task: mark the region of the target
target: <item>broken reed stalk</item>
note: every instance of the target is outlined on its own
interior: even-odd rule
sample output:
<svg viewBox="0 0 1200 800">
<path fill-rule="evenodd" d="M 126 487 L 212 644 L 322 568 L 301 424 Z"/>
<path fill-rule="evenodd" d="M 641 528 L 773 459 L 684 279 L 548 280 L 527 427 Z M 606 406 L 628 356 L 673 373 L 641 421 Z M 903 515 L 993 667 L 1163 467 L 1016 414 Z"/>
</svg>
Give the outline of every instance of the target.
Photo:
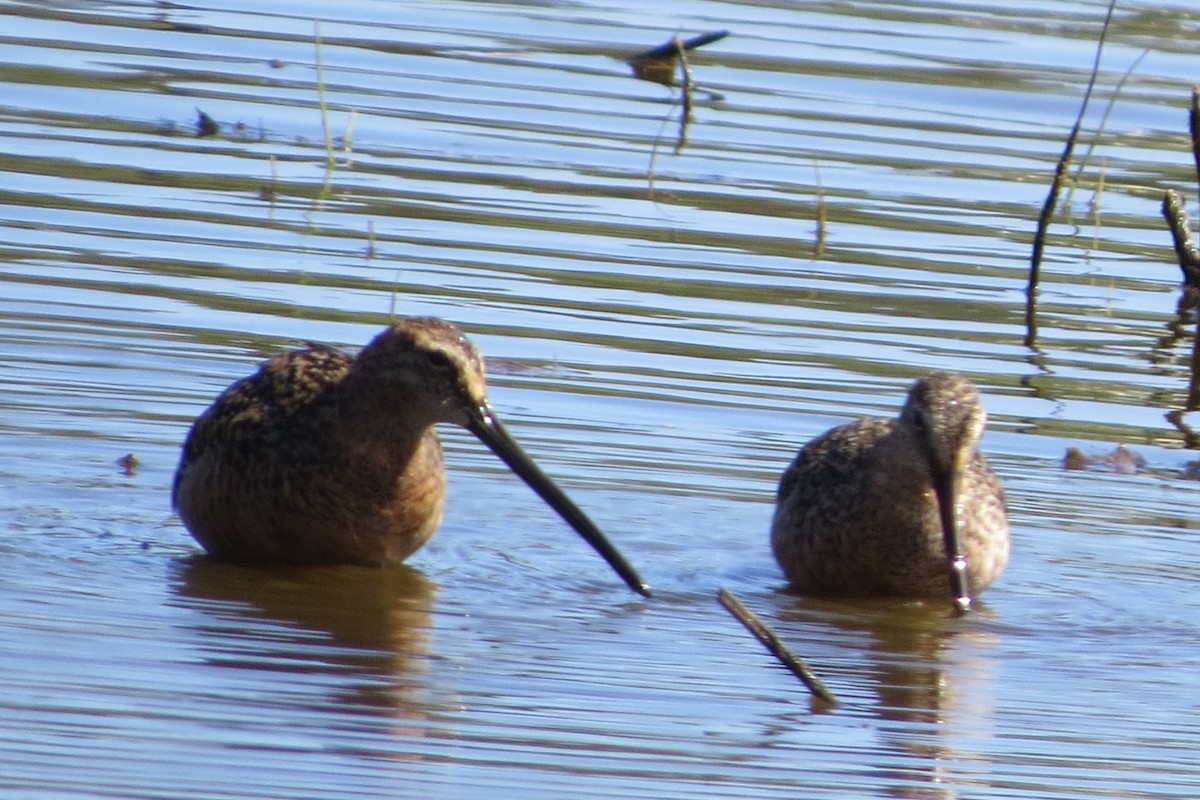
<svg viewBox="0 0 1200 800">
<path fill-rule="evenodd" d="M 1168 226 L 1186 287 L 1200 290 L 1200 253 L 1192 239 L 1182 197 L 1173 190 L 1167 190 L 1162 205 L 1162 212 Z"/>
<path fill-rule="evenodd" d="M 677 36 L 675 42 L 679 57 L 681 77 L 681 112 L 680 127 L 674 152 L 677 156 L 687 145 L 687 131 L 692 115 L 692 95 L 693 79 L 684 44 Z"/>
<path fill-rule="evenodd" d="M 1117 0 L 1110 1 L 1098 42 L 1093 66 L 1077 118 L 1068 137 L 1056 168 L 1049 192 L 1040 214 L 1033 242 L 1029 278 L 1027 286 L 1026 325 L 1026 347 L 1034 347 L 1036 343 L 1036 297 L 1040 275 L 1040 268 L 1048 229 L 1058 198 L 1097 78 L 1104 44 Z"/>
<path fill-rule="evenodd" d="M 740 622 L 785 666 L 802 681 L 815 698 L 831 705 L 838 705 L 838 700 L 802 660 L 792 654 L 779 640 L 775 634 L 750 611 L 727 589 L 721 588 L 718 594 L 718 601 Z"/>
<path fill-rule="evenodd" d="M 680 61 L 682 97 L 681 101 L 683 116 L 690 119 L 692 111 L 692 92 L 693 80 L 690 66 L 683 42 L 676 37 L 675 41 L 678 51 L 678 56 Z"/>
</svg>

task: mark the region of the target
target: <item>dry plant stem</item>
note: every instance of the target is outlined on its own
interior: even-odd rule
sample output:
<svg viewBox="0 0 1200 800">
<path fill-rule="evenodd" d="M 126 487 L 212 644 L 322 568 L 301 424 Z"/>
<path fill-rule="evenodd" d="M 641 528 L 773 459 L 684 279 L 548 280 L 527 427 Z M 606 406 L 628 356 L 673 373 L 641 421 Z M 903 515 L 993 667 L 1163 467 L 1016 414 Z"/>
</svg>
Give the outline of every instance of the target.
<svg viewBox="0 0 1200 800">
<path fill-rule="evenodd" d="M 316 65 L 317 88 L 328 169 L 332 170 L 335 165 L 335 159 L 326 98 L 320 21 L 314 21 L 315 35 Z"/>
<path fill-rule="evenodd" d="M 825 195 L 818 161 L 814 161 L 814 172 L 817 192 L 816 199 L 817 225 L 814 249 L 814 261 L 823 258 L 826 235 L 827 212 Z"/>
<path fill-rule="evenodd" d="M 682 109 L 684 118 L 690 118 L 692 109 L 692 93 L 693 81 L 689 62 L 682 41 L 676 37 L 675 42 L 681 67 L 682 87 Z"/>
<path fill-rule="evenodd" d="M 1142 52 L 1131 64 L 1117 83 L 1106 107 L 1096 131 L 1096 135 L 1092 137 L 1086 151 L 1080 160 L 1066 198 L 1062 204 L 1062 212 L 1069 217 L 1073 193 L 1081 181 L 1083 172 L 1090 161 L 1098 143 L 1100 135 L 1105 131 L 1116 102 L 1128 80 L 1149 52 L 1148 48 Z"/>
<path fill-rule="evenodd" d="M 1193 348 L 1191 362 L 1191 372 L 1187 400 L 1185 408 L 1188 412 L 1194 411 L 1200 408 L 1200 323 L 1198 323 L 1197 335 L 1193 338 Z"/>
<path fill-rule="evenodd" d="M 400 289 L 400 281 L 402 273 L 400 267 L 395 270 L 393 281 L 393 287 L 390 298 L 389 311 L 389 322 L 394 324 L 397 319 L 398 296 Z"/>
<path fill-rule="evenodd" d="M 1164 198 L 1162 210 L 1172 237 L 1173 243 L 1184 278 L 1183 294 L 1200 292 L 1200 253 L 1192 239 L 1182 197 L 1169 189 Z M 1191 377 L 1185 411 L 1193 411 L 1200 407 L 1200 318 L 1198 316 L 1196 330 L 1193 337 L 1193 347 L 1191 363 Z M 1200 183 L 1200 88 L 1193 86 L 1189 116 L 1189 129 L 1198 183 Z M 1177 426 L 1186 433 L 1193 433 L 1184 424 L 1180 415 Z M 1181 309 L 1185 302 L 1181 298 Z"/>
<path fill-rule="evenodd" d="M 273 218 L 275 208 L 278 196 L 279 177 L 276 156 L 273 154 L 269 156 L 269 162 L 271 174 L 270 184 L 260 189 L 260 197 L 268 202 L 269 206 L 269 218 Z"/>
<path fill-rule="evenodd" d="M 778 639 L 775 634 L 750 611 L 727 589 L 722 588 L 718 594 L 718 601 L 740 622 L 785 666 L 803 682 L 815 698 L 831 705 L 838 705 L 838 700 L 801 659 L 793 655 Z"/>
<path fill-rule="evenodd" d="M 1040 214 L 1033 244 L 1029 280 L 1027 287 L 1026 324 L 1026 346 L 1033 347 L 1036 341 L 1036 296 L 1040 275 L 1040 267 L 1044 251 L 1046 235 L 1071 158 L 1096 80 L 1104 44 L 1115 7 L 1116 0 L 1110 1 L 1098 43 L 1094 63 L 1076 121 L 1066 141 L 1063 152 L 1057 165 L 1049 192 Z"/>
<path fill-rule="evenodd" d="M 675 43 L 678 49 L 682 80 L 682 94 L 681 103 L 682 107 L 679 132 L 674 152 L 677 156 L 687 144 L 687 134 L 688 126 L 691 120 L 692 108 L 692 93 L 693 81 L 690 67 L 683 44 L 677 37 Z"/>
<path fill-rule="evenodd" d="M 1185 285 L 1183 292 L 1200 292 L 1200 254 L 1192 241 L 1180 199 L 1177 211 L 1172 217 L 1182 225 L 1183 247 L 1187 254 L 1186 267 L 1182 254 L 1180 257 L 1185 276 Z M 1198 317 L 1194 338 L 1188 399 L 1186 408 L 1189 412 L 1200 408 L 1200 317 Z M 1200 88 L 1194 85 L 1189 112 L 1189 129 L 1198 183 L 1200 183 Z M 1172 236 L 1177 239 L 1180 235 L 1172 226 Z M 1180 254 L 1180 245 L 1177 240 L 1176 249 Z M 1168 224 L 1172 225 L 1172 219 L 1168 219 Z"/>
<path fill-rule="evenodd" d="M 673 86 L 672 76 L 676 59 L 681 63 L 682 87 L 682 112 L 674 153 L 678 154 L 686 147 L 693 100 L 692 89 L 694 84 L 687 56 L 687 51 L 722 39 L 728 35 L 728 31 L 718 31 L 697 36 L 685 41 L 676 36 L 668 42 L 627 59 L 637 77 L 660 82 L 668 86 Z M 656 137 L 648 168 L 648 197 L 653 202 L 655 197 L 654 176 L 658 147 L 658 135 Z M 651 77 L 652 69 L 655 74 L 661 70 L 663 77 Z"/>
<path fill-rule="evenodd" d="M 351 109 L 349 115 L 344 133 L 342 139 L 342 152 L 349 156 L 352 149 L 352 143 L 353 135 L 357 119 L 357 109 Z"/>
<path fill-rule="evenodd" d="M 1169 190 L 1164 197 L 1162 212 L 1167 223 L 1184 279 L 1180 304 L 1181 319 L 1188 305 L 1188 295 L 1200 292 L 1200 252 L 1193 243 L 1182 199 L 1175 191 Z M 1180 412 L 1172 412 L 1166 416 L 1185 436 L 1185 444 L 1189 447 L 1195 446 L 1197 435 L 1184 421 L 1183 414 L 1200 408 L 1200 320 L 1197 321 L 1197 329 L 1193 337 L 1193 347 L 1191 361 L 1191 376 L 1185 408 Z M 1191 122 L 1194 142 L 1197 129 L 1196 123 L 1200 116 L 1196 112 L 1194 102 Z"/>
<path fill-rule="evenodd" d="M 1183 436 L 1183 445 L 1185 449 L 1194 449 L 1200 446 L 1200 435 L 1186 423 L 1184 415 L 1190 410 L 1187 408 L 1169 411 L 1166 415 L 1166 419 L 1178 429 Z M 1193 375 L 1196 369 L 1195 359 L 1197 354 L 1193 353 Z M 1190 395 L 1195 394 L 1194 389 L 1190 389 Z"/>
<path fill-rule="evenodd" d="M 1089 204 L 1093 229 L 1093 236 L 1091 248 L 1094 252 L 1099 249 L 1099 237 L 1101 226 L 1101 201 L 1105 186 L 1106 164 L 1106 157 L 1102 157 L 1098 174 L 1096 187 L 1092 198 Z"/>
<path fill-rule="evenodd" d="M 1183 273 L 1184 281 L 1187 286 L 1196 289 L 1200 289 L 1200 254 L 1192 240 L 1182 197 L 1173 190 L 1167 190 L 1162 205 L 1162 212 L 1169 228 L 1179 264 Z"/>
<path fill-rule="evenodd" d="M 1189 112 L 1189 126 L 1194 162 L 1196 167 L 1198 184 L 1200 184 L 1200 87 L 1194 85 L 1192 93 L 1192 100 Z"/>
</svg>

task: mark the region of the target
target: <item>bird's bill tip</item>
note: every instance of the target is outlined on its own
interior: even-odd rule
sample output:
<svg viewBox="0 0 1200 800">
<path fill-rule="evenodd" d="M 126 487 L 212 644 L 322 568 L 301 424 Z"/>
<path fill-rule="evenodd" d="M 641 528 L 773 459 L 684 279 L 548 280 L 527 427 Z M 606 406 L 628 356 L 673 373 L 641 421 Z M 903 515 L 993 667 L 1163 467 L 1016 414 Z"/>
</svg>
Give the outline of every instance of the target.
<svg viewBox="0 0 1200 800">
<path fill-rule="evenodd" d="M 935 487 L 939 509 L 951 594 L 957 614 L 966 614 L 970 609 L 972 601 L 968 573 L 968 562 L 959 527 L 960 515 L 958 505 L 958 481 L 951 477 L 945 480 L 938 481 Z"/>
<path fill-rule="evenodd" d="M 483 405 L 472 416 L 468 428 L 569 524 L 600 554 L 633 591 L 644 597 L 651 597 L 650 587 L 595 525 L 533 461 L 523 450 L 487 405 Z"/>
</svg>

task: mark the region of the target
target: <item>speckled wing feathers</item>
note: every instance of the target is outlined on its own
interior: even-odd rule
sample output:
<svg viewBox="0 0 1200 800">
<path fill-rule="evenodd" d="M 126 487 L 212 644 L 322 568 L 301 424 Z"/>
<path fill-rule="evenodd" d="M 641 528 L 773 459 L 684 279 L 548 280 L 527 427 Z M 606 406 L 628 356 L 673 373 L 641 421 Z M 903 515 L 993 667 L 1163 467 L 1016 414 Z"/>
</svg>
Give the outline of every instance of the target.
<svg viewBox="0 0 1200 800">
<path fill-rule="evenodd" d="M 834 429 L 805 445 L 781 478 L 770 539 L 775 556 L 793 589 L 814 595 L 943 597 L 951 595 L 950 565 L 942 521 L 943 510 L 955 517 L 958 544 L 965 550 L 969 583 L 974 592 L 987 588 L 1003 570 L 1010 552 L 1004 490 L 977 447 L 987 417 L 977 391 L 964 376 L 936 371 L 915 382 L 900 416 L 890 419 L 862 419 Z"/>
<path fill-rule="evenodd" d="M 182 460 L 173 485 L 173 503 L 177 505 L 180 482 L 189 467 L 208 450 L 231 448 L 240 451 L 274 447 L 280 437 L 298 438 L 295 426 L 302 411 L 328 392 L 329 387 L 345 377 L 353 362 L 352 357 L 332 348 L 314 345 L 306 349 L 283 353 L 265 361 L 257 372 L 232 384 L 197 420 L 184 443 Z"/>
</svg>

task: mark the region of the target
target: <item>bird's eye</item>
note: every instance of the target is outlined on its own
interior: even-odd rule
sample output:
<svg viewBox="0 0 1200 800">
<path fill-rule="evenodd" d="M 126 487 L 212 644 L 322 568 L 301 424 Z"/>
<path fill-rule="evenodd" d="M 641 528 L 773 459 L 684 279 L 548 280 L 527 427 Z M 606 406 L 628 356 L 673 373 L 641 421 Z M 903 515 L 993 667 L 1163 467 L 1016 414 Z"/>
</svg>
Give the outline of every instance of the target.
<svg viewBox="0 0 1200 800">
<path fill-rule="evenodd" d="M 453 364 L 450 358 L 446 353 L 439 350 L 428 352 L 427 357 L 428 364 L 438 371 L 447 371 L 453 368 Z"/>
</svg>

